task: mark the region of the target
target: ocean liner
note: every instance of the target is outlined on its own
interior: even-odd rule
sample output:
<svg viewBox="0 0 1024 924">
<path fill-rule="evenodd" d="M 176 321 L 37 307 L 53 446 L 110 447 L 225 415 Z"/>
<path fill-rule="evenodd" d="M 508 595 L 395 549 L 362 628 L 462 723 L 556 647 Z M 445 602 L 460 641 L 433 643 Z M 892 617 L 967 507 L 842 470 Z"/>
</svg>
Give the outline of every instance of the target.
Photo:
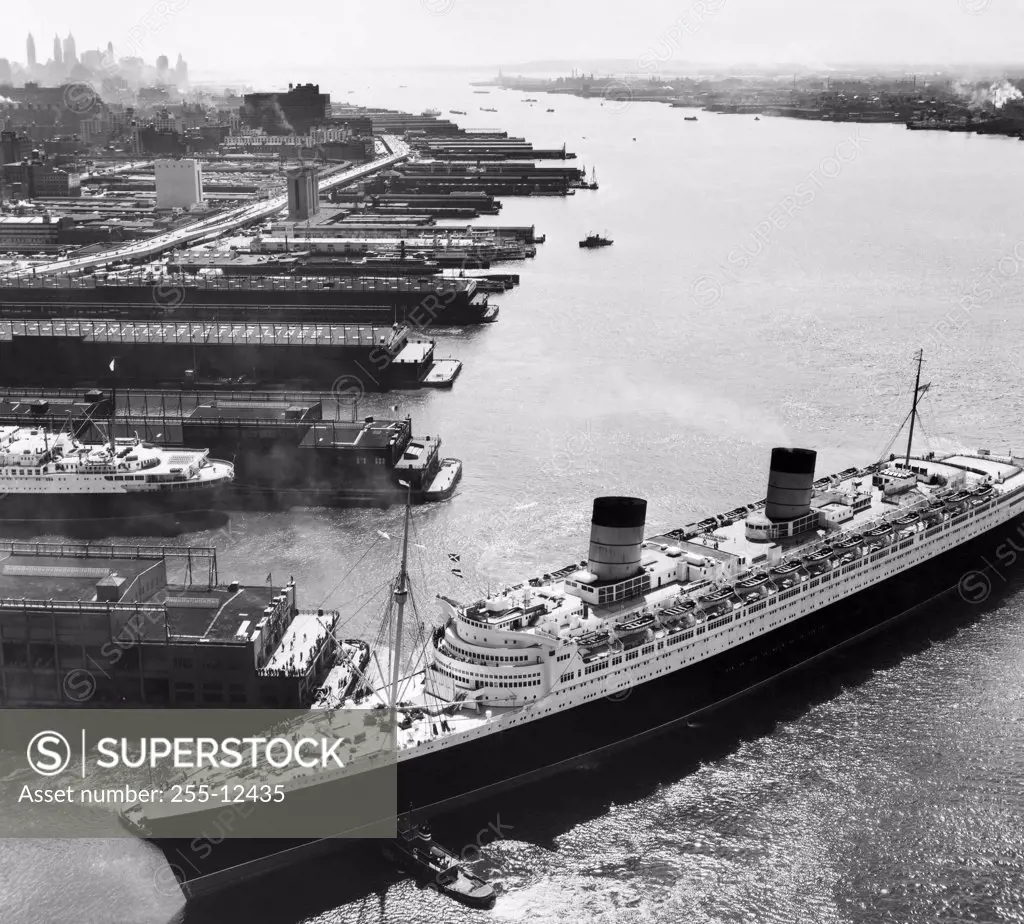
<svg viewBox="0 0 1024 924">
<path fill-rule="evenodd" d="M 913 455 L 911 442 L 920 386 L 920 363 L 906 454 L 816 479 L 814 450 L 778 447 L 772 451 L 765 499 L 645 539 L 646 501 L 631 497 L 602 497 L 594 500 L 588 557 L 470 603 L 439 596 L 443 622 L 426 635 L 423 665 L 404 666 L 400 652 L 360 704 L 383 719 L 392 715 L 397 737 L 398 804 L 429 814 L 534 779 L 629 742 L 678 729 L 688 720 L 884 627 L 985 568 L 991 554 L 1003 561 L 1007 538 L 1024 512 L 1024 459 L 981 450 Z M 215 816 L 216 808 L 164 804 L 132 806 L 123 813 L 125 823 L 160 846 L 187 894 L 194 894 L 345 843 L 340 841 L 169 837 L 181 813 Z M 284 780 L 288 798 L 332 806 L 376 761 L 354 758 L 346 767 L 307 779 Z M 404 548 L 401 569 L 392 586 L 400 641 L 402 614 L 409 589 Z"/>
<path fill-rule="evenodd" d="M 52 431 L 44 427 L 4 426 L 0 428 L 0 520 L 68 519 L 86 517 L 112 518 L 208 509 L 219 494 L 233 480 L 233 464 L 209 459 L 206 450 L 179 449 L 169 450 L 144 443 L 137 438 L 118 438 L 102 444 L 84 443 L 69 433 Z"/>
</svg>

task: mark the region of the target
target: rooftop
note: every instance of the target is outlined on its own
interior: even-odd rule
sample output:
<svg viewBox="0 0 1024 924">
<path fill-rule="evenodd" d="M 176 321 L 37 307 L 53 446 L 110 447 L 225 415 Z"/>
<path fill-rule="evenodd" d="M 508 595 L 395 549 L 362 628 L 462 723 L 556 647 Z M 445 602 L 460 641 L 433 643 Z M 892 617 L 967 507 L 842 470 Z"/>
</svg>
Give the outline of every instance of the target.
<svg viewBox="0 0 1024 924">
<path fill-rule="evenodd" d="M 176 585 L 169 585 L 154 595 L 150 602 L 165 605 L 169 635 L 196 639 L 225 641 L 237 638 L 247 640 L 264 614 L 264 608 L 272 603 L 279 589 L 275 590 L 269 586 L 241 587 L 235 590 L 225 587 L 212 588 Z M 162 638 L 163 626 L 150 625 L 150 629 L 156 638 Z"/>
<path fill-rule="evenodd" d="M 154 559 L 97 558 L 85 559 L 51 555 L 26 555 L 7 549 L 0 553 L 0 598 L 8 601 L 21 599 L 59 603 L 91 603 L 97 601 L 97 582 L 115 575 L 125 579 L 125 588 L 138 576 L 158 564 Z"/>
</svg>

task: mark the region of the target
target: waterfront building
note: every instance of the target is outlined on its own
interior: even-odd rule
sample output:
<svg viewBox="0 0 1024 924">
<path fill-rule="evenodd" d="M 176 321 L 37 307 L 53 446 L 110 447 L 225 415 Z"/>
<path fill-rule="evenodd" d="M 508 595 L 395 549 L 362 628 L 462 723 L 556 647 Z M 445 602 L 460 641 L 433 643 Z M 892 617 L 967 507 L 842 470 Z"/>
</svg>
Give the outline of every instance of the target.
<svg viewBox="0 0 1024 924">
<path fill-rule="evenodd" d="M 111 545 L 12 543 L 0 548 L 0 706 L 37 707 L 80 705 L 99 706 L 304 708 L 311 704 L 335 657 L 330 636 L 338 616 L 324 611 L 300 612 L 296 605 L 296 582 L 252 587 L 218 583 L 215 550 Z M 185 569 L 179 583 L 169 578 L 168 566 Z"/>
</svg>

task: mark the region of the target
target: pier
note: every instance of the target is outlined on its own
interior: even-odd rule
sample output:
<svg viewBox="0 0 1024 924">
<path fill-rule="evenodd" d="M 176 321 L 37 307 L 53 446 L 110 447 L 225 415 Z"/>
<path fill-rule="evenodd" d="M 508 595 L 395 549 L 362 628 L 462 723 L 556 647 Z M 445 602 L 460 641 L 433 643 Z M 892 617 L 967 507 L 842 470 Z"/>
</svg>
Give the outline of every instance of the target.
<svg viewBox="0 0 1024 924">
<path fill-rule="evenodd" d="M 342 375 L 348 375 L 364 390 L 385 390 L 396 387 L 418 387 L 433 362 L 433 342 L 409 340 L 410 327 L 397 325 L 391 327 L 266 323 L 223 323 L 62 319 L 46 320 L 0 320 L 0 358 L 7 384 L 44 386 L 106 381 L 111 360 L 115 360 L 119 380 L 129 384 L 154 385 L 166 382 L 201 384 L 203 379 L 249 379 L 248 384 L 292 382 L 328 388 Z"/>
</svg>

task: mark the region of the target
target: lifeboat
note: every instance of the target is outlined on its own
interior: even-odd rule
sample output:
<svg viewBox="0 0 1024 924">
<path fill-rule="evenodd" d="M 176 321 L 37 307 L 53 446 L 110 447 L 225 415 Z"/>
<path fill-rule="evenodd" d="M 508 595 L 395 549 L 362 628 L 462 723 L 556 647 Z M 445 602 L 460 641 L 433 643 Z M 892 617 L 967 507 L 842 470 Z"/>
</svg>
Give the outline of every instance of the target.
<svg viewBox="0 0 1024 924">
<path fill-rule="evenodd" d="M 902 527 L 908 527 L 916 524 L 921 521 L 921 516 L 916 513 L 912 513 L 899 517 L 895 521 L 896 524 Z"/>
<path fill-rule="evenodd" d="M 774 576 L 787 576 L 792 575 L 799 570 L 801 566 L 800 562 L 792 562 L 775 567 L 770 570 L 770 574 Z"/>
<path fill-rule="evenodd" d="M 650 614 L 646 614 L 621 625 L 616 630 L 620 635 L 632 634 L 643 630 L 651 626 L 654 622 L 654 616 Z"/>
<path fill-rule="evenodd" d="M 834 543 L 837 550 L 845 550 L 859 547 L 863 542 L 863 537 L 859 535 L 852 535 Z"/>
<path fill-rule="evenodd" d="M 893 527 L 889 524 L 881 524 L 865 531 L 864 535 L 868 538 L 874 540 L 884 539 L 892 533 Z"/>
<path fill-rule="evenodd" d="M 768 579 L 767 575 L 761 574 L 757 574 L 738 582 L 736 586 L 744 590 L 751 590 L 762 586 L 767 583 Z"/>
<path fill-rule="evenodd" d="M 579 647 L 588 648 L 593 648 L 603 644 L 607 643 L 610 637 L 610 632 L 607 630 L 600 630 L 577 638 L 576 642 Z"/>
</svg>

